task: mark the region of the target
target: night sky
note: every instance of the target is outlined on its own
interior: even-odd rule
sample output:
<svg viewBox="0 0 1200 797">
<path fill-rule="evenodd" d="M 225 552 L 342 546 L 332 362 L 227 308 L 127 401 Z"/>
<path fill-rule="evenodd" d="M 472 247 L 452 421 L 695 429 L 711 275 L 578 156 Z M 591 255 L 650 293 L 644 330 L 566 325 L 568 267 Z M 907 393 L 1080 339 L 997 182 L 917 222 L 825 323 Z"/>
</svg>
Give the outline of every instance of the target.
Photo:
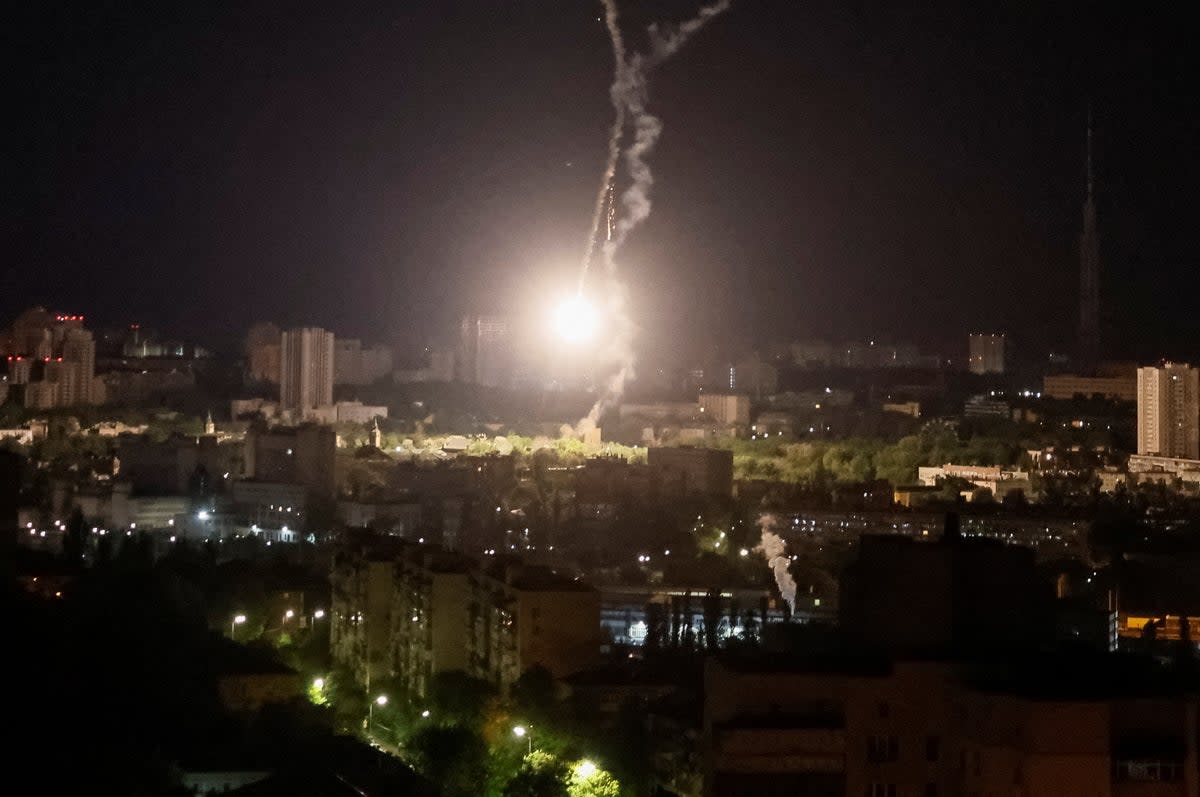
<svg viewBox="0 0 1200 797">
<path fill-rule="evenodd" d="M 604 152 L 612 60 L 597 1 L 586 0 L 440 0 L 426 3 L 29 3 L 5 20 L 3 38 L 8 124 L 0 313 L 6 318 L 33 302 L 107 323 L 143 322 L 178 334 L 232 342 L 255 320 L 313 324 L 386 342 L 429 336 L 466 307 L 532 312 L 575 279 Z M 1115 355 L 1185 355 L 1200 351 L 1197 252 L 1197 28 L 1166 10 L 1039 3 L 1009 10 L 992 4 L 813 3 L 796 0 L 739 0 L 652 78 L 652 107 L 666 127 L 652 163 L 657 177 L 655 212 L 621 257 L 643 328 L 642 351 L 682 339 L 875 336 L 924 342 L 960 341 L 968 330 L 1002 330 L 1029 354 L 1061 347 L 1074 336 L 1086 108 L 1094 104 L 1105 336 Z M 624 24 L 632 39 L 653 18 L 681 19 L 697 2 L 627 2 Z"/>
</svg>

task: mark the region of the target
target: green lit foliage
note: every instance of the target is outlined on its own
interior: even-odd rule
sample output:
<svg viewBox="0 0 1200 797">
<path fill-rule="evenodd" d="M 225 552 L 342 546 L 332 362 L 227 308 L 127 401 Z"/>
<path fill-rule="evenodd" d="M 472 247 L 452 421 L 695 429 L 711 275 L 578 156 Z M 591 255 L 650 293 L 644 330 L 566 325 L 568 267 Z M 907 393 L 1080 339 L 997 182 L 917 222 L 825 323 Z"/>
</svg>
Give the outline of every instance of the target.
<svg viewBox="0 0 1200 797">
<path fill-rule="evenodd" d="M 976 436 L 962 442 L 953 430 L 943 427 L 931 427 L 918 434 L 904 437 L 892 444 L 877 438 L 853 438 L 837 441 L 822 441 L 781 444 L 771 441 L 733 441 L 735 478 L 775 480 L 818 488 L 826 488 L 835 484 L 884 479 L 894 484 L 910 484 L 916 480 L 918 467 L 945 463 L 1012 466 L 1018 463 L 1022 454 L 1022 447 L 1015 442 L 998 438 Z"/>
<path fill-rule="evenodd" d="M 568 786 L 569 770 L 565 763 L 550 753 L 538 750 L 531 753 L 524 758 L 520 768 L 504 786 L 502 791 L 503 797 L 568 797 Z"/>
<path fill-rule="evenodd" d="M 571 777 L 567 792 L 570 797 L 620 797 L 620 783 L 609 773 L 587 760 L 579 760 L 572 768 Z"/>
</svg>

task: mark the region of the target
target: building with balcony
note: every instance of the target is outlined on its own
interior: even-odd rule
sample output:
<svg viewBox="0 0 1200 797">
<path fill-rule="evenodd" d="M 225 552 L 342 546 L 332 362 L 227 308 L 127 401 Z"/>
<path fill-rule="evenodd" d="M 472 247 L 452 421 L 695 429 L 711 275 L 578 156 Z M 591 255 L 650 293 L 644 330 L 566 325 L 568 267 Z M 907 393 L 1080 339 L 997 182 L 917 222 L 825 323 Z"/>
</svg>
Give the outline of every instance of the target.
<svg viewBox="0 0 1200 797">
<path fill-rule="evenodd" d="M 334 660 L 348 667 L 361 684 L 384 677 L 397 678 L 412 695 L 424 695 L 434 675 L 444 672 L 463 672 L 506 691 L 526 670 L 540 665 L 559 678 L 591 666 L 599 655 L 601 640 L 599 593 L 586 584 L 506 557 L 481 561 L 431 545 L 413 544 L 391 538 L 367 551 L 339 553 L 333 571 L 333 620 L 331 644 Z"/>
<path fill-rule="evenodd" d="M 1104 656 L 1076 660 L 1045 656 L 1022 662 L 992 662 L 990 676 L 969 675 L 971 668 L 948 662 L 875 660 L 858 656 L 832 656 L 804 659 L 778 655 L 741 659 L 730 657 L 709 659 L 705 675 L 705 794 L 711 797 L 748 797 L 752 795 L 867 795 L 874 797 L 1019 794 L 1028 797 L 1126 797 L 1194 794 L 1200 781 L 1197 754 L 1197 697 L 1188 686 L 1154 664 L 1124 662 Z"/>
</svg>

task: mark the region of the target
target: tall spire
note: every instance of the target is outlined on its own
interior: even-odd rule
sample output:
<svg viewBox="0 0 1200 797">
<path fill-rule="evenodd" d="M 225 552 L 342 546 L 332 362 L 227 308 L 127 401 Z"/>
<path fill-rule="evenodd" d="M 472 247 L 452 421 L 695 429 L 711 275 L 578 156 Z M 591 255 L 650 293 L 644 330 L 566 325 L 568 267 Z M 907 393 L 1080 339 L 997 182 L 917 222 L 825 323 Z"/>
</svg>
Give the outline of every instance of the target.
<svg viewBox="0 0 1200 797">
<path fill-rule="evenodd" d="M 1092 113 L 1089 105 L 1086 141 L 1086 197 L 1083 209 L 1083 227 L 1080 237 L 1080 287 L 1079 350 L 1081 363 L 1085 369 L 1094 369 L 1099 358 L 1100 341 L 1099 304 L 1099 248 L 1094 188 L 1093 155 L 1093 134 Z"/>
</svg>

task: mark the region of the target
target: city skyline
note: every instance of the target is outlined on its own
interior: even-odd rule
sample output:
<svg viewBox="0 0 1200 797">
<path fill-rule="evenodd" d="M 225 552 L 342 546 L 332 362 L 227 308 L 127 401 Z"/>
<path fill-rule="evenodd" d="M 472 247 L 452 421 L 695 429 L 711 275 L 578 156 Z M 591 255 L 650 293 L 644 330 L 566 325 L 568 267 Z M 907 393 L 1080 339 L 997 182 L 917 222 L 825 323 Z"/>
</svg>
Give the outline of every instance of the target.
<svg viewBox="0 0 1200 797">
<path fill-rule="evenodd" d="M 530 0 L 323 4 L 29 4 L 6 21 L 11 130 L 0 328 L 0 598 L 16 666 L 15 777 L 49 794 L 397 794 L 432 797 L 742 797 L 752 795 L 1194 797 L 1200 777 L 1200 325 L 1192 221 L 1197 203 L 1195 47 L 1171 8 L 691 0 Z"/>
</svg>

